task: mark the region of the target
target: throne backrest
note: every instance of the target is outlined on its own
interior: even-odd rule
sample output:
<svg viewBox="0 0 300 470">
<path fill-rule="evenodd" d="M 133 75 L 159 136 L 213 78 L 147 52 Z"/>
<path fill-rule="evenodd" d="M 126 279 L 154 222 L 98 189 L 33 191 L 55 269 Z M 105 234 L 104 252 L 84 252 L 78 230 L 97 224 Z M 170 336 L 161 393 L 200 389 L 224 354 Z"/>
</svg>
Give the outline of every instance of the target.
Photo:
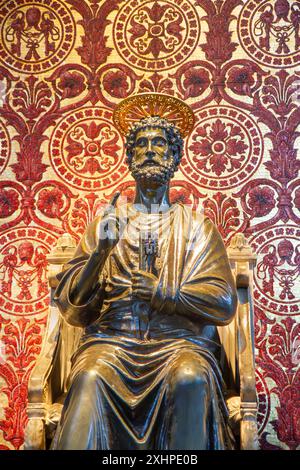
<svg viewBox="0 0 300 470">
<path fill-rule="evenodd" d="M 72 355 L 77 348 L 82 332 L 82 328 L 74 327 L 66 323 L 60 314 L 58 308 L 53 299 L 55 290 L 58 284 L 57 275 L 63 271 L 66 264 L 73 258 L 76 248 L 76 242 L 71 235 L 64 233 L 58 240 L 56 245 L 48 256 L 49 269 L 48 274 L 50 289 L 50 306 L 47 332 L 52 334 L 53 342 L 56 344 L 53 368 L 50 379 L 51 401 L 55 401 L 58 397 L 62 395 L 67 391 L 68 383 L 68 379 L 71 367 L 71 359 Z"/>
<path fill-rule="evenodd" d="M 237 233 L 231 240 L 227 248 L 227 252 L 233 275 L 235 279 L 238 296 L 238 306 L 237 313 L 231 323 L 226 326 L 218 327 L 219 335 L 222 347 L 222 354 L 221 361 L 224 371 L 229 365 L 230 375 L 227 381 L 227 386 L 235 389 L 240 395 L 242 403 L 256 402 L 255 381 L 254 331 L 253 283 L 254 271 L 257 258 L 243 233 Z"/>
</svg>

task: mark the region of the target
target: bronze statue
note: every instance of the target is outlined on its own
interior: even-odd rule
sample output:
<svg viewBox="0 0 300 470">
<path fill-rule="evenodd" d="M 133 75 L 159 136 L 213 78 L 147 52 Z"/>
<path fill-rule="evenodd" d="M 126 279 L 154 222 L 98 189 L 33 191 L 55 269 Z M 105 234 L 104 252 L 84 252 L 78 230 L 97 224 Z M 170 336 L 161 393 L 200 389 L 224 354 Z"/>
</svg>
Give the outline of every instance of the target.
<svg viewBox="0 0 300 470">
<path fill-rule="evenodd" d="M 65 401 L 61 420 L 52 444 L 53 449 L 191 449 L 233 449 L 234 441 L 227 420 L 225 397 L 226 391 L 218 361 L 220 347 L 216 326 L 229 324 L 235 313 L 237 300 L 234 282 L 223 242 L 216 228 L 208 218 L 200 217 L 190 208 L 180 204 L 171 204 L 169 198 L 169 183 L 178 167 L 183 151 L 183 136 L 191 126 L 190 120 L 176 120 L 176 114 L 190 116 L 190 112 L 184 104 L 174 99 L 168 102 L 168 120 L 153 106 L 151 115 L 138 121 L 135 117 L 134 99 L 140 104 L 139 97 L 134 97 L 115 118 L 123 123 L 123 131 L 135 122 L 128 133 L 126 144 L 129 168 L 136 182 L 136 194 L 134 203 L 116 207 L 118 193 L 114 198 L 111 206 L 90 224 L 78 247 L 74 258 L 66 267 L 55 295 L 56 301 L 65 320 L 75 326 L 84 326 L 85 330 L 78 349 L 73 356 L 69 390 Z M 156 96 L 148 98 L 155 104 Z"/>
</svg>

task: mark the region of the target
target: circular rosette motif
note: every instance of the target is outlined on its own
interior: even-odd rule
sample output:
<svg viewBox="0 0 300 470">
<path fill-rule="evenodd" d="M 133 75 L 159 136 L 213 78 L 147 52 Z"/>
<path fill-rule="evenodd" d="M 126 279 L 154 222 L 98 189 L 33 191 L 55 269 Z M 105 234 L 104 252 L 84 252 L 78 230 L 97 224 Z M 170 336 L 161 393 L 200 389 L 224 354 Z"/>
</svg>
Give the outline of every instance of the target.
<svg viewBox="0 0 300 470">
<path fill-rule="evenodd" d="M 258 258 L 256 267 L 254 273 L 255 288 L 254 293 L 254 299 L 258 306 L 274 314 L 283 315 L 299 315 L 300 310 L 299 303 L 300 298 L 299 293 L 300 271 L 300 229 L 293 226 L 277 226 L 273 228 L 264 230 L 255 235 L 250 242 L 252 247 Z"/>
<path fill-rule="evenodd" d="M 275 194 L 272 188 L 265 186 L 260 186 L 256 185 L 258 186 L 252 187 L 248 191 L 248 205 L 251 212 L 252 217 L 264 217 L 270 213 L 275 206 L 276 201 L 275 200 Z"/>
<path fill-rule="evenodd" d="M 54 245 L 56 240 L 51 233 L 43 229 L 31 227 L 31 228 L 26 227 L 7 231 L 1 234 L 0 241 L 0 283 L 1 287 L 0 292 L 0 305 L 3 312 L 14 315 L 26 316 L 39 314 L 47 309 L 49 304 L 49 290 L 47 278 L 47 268 L 48 264 L 46 256 Z"/>
<path fill-rule="evenodd" d="M 190 56 L 199 42 L 200 24 L 197 13 L 191 2 L 187 0 L 179 0 L 175 2 L 163 0 L 159 2 L 152 0 L 130 0 L 125 3 L 116 17 L 113 29 L 115 46 L 119 53 L 126 62 L 132 66 L 143 70 L 154 71 L 165 70 L 179 65 Z"/>
<path fill-rule="evenodd" d="M 0 31 L 1 35 L 0 46 L 0 59 L 5 66 L 22 73 L 41 73 L 49 70 L 57 66 L 66 59 L 73 47 L 75 36 L 75 23 L 71 13 L 65 3 L 54 1 L 56 0 L 36 0 L 33 2 L 20 2 L 17 0 L 11 0 L 9 3 L 5 0 L 0 7 Z"/>
<path fill-rule="evenodd" d="M 0 120 L 0 174 L 3 172 L 6 167 L 8 161 L 10 156 L 10 152 L 11 148 L 10 139 L 7 131 L 6 128 Z M 1 105 L 1 95 L 0 97 L 0 107 Z"/>
<path fill-rule="evenodd" d="M 94 108 L 85 108 L 71 113 L 64 117 L 58 124 L 53 133 L 49 146 L 49 152 L 51 159 L 52 166 L 59 177 L 75 188 L 88 191 L 106 189 L 118 183 L 128 172 L 127 165 L 124 164 L 124 147 L 121 135 L 112 123 L 112 112 L 104 108 L 92 107 Z"/>
<path fill-rule="evenodd" d="M 203 109 L 197 113 L 198 123 L 195 127 L 186 144 L 185 156 L 182 160 L 181 169 L 185 176 L 195 183 L 203 187 L 211 189 L 228 189 L 244 184 L 259 167 L 263 154 L 263 139 L 260 131 L 253 119 L 243 112 L 228 106 L 217 107 L 213 106 Z"/>
<path fill-rule="evenodd" d="M 14 190 L 16 189 L 10 188 L 0 188 L 0 218 L 6 218 L 10 216 L 16 212 L 18 210 L 19 206 L 19 195 L 17 191 Z"/>
<path fill-rule="evenodd" d="M 265 66 L 269 66 L 278 68 L 283 67 L 293 67 L 300 63 L 300 38 L 299 34 L 300 18 L 300 3 L 293 0 L 248 0 L 245 4 L 240 14 L 237 31 L 238 31 L 240 43 L 248 55 L 252 57 L 255 61 Z"/>
</svg>

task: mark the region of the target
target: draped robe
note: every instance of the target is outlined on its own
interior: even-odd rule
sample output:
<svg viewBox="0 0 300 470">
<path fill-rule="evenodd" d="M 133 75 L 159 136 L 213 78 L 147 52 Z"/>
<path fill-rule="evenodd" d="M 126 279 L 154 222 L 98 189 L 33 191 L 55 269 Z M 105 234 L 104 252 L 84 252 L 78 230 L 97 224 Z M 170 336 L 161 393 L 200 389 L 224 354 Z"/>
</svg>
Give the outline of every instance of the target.
<svg viewBox="0 0 300 470">
<path fill-rule="evenodd" d="M 52 444 L 53 449 L 77 448 L 90 449 L 227 449 L 233 448 L 233 439 L 227 420 L 227 410 L 224 398 L 226 391 L 218 361 L 220 347 L 216 326 L 228 325 L 235 313 L 237 300 L 234 282 L 224 244 L 218 231 L 208 218 L 201 217 L 187 205 L 175 204 L 164 214 L 150 214 L 137 211 L 132 204 L 120 208 L 120 218 L 127 211 L 127 222 L 121 238 L 108 257 L 99 278 L 98 285 L 85 305 L 72 305 L 70 293 L 75 279 L 98 244 L 100 215 L 89 225 L 72 260 L 67 265 L 55 294 L 55 299 L 65 320 L 72 325 L 85 327 L 78 349 L 73 356 L 69 390 L 65 402 L 60 423 Z M 158 284 L 150 302 L 145 302 L 134 297 L 131 284 L 132 271 L 139 269 L 139 248 L 140 232 L 146 233 L 150 231 L 158 235 L 158 251 L 157 262 Z M 196 421 L 204 421 L 204 430 Z M 194 389 L 190 387 L 192 382 L 197 385 Z"/>
</svg>

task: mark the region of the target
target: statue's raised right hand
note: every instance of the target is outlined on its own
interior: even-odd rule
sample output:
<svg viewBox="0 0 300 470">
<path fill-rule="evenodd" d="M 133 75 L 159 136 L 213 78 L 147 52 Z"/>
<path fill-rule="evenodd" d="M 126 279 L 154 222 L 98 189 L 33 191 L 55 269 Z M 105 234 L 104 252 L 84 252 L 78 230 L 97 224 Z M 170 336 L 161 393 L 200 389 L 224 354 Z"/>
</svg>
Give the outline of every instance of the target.
<svg viewBox="0 0 300 470">
<path fill-rule="evenodd" d="M 118 217 L 116 211 L 116 204 L 118 199 L 120 195 L 120 192 L 116 192 L 112 198 L 109 204 L 105 210 L 98 228 L 99 244 L 98 242 L 97 252 L 108 255 L 110 252 L 118 242 L 120 237 L 120 221 Z"/>
</svg>

